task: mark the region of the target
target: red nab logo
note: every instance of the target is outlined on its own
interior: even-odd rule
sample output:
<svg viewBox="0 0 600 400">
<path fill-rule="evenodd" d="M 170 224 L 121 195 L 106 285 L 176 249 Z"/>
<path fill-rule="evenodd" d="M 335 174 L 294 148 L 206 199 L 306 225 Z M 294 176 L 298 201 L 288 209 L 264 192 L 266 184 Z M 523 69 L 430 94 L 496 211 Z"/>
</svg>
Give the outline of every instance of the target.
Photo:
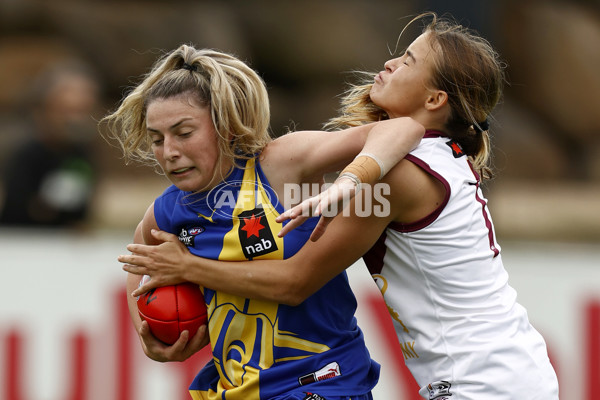
<svg viewBox="0 0 600 400">
<path fill-rule="evenodd" d="M 459 158 L 465 154 L 460 145 L 454 141 L 452 140 L 449 141 L 445 143 L 451 148 L 453 155 L 455 158 Z"/>
<path fill-rule="evenodd" d="M 247 232 L 247 238 L 250 238 L 252 236 L 260 237 L 260 231 L 265 228 L 261 223 L 262 216 L 256 217 L 254 213 L 250 218 L 243 218 L 244 226 L 240 229 Z"/>
<path fill-rule="evenodd" d="M 275 240 L 270 228 L 263 208 L 260 204 L 256 209 L 245 211 L 239 214 L 240 225 L 238 233 L 242 249 L 245 257 L 249 259 L 273 252 L 278 250 Z"/>
</svg>

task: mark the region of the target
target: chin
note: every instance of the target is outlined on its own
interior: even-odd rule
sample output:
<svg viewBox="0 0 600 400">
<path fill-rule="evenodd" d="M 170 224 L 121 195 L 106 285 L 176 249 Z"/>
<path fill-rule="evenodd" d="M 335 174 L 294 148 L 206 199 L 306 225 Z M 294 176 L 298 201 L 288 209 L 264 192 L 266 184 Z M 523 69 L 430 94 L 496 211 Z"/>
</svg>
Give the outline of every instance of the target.
<svg viewBox="0 0 600 400">
<path fill-rule="evenodd" d="M 369 97 L 371 101 L 372 102 L 377 106 L 379 107 L 378 100 L 377 101 L 378 96 L 377 95 L 377 91 L 373 85 L 369 93 Z"/>
<path fill-rule="evenodd" d="M 192 187 L 187 185 L 183 185 L 175 184 L 176 187 L 182 191 L 187 192 L 195 192 L 196 190 L 196 189 Z"/>
<path fill-rule="evenodd" d="M 172 184 L 182 191 L 191 192 L 197 191 L 200 186 L 188 181 L 182 180 L 173 179 L 169 179 Z"/>
</svg>

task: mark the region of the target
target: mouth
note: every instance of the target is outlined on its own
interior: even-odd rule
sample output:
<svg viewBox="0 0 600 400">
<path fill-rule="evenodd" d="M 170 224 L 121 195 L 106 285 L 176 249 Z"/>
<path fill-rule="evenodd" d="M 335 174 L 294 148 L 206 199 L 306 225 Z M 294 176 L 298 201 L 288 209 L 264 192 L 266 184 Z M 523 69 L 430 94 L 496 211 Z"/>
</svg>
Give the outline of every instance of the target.
<svg viewBox="0 0 600 400">
<path fill-rule="evenodd" d="M 379 83 L 383 83 L 382 72 L 379 73 L 375 76 L 374 81 Z"/>
<path fill-rule="evenodd" d="M 194 167 L 182 167 L 184 168 L 175 169 L 170 171 L 170 174 L 174 176 L 180 176 L 185 174 L 194 169 Z"/>
</svg>

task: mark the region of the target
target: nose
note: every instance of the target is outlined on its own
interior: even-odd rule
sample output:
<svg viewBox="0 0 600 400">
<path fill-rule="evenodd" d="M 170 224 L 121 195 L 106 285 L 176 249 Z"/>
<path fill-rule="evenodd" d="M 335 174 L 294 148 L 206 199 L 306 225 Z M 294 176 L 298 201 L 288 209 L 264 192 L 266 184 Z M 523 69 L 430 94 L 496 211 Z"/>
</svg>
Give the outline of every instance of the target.
<svg viewBox="0 0 600 400">
<path fill-rule="evenodd" d="M 397 63 L 398 58 L 394 58 L 396 59 L 391 59 L 387 61 L 384 63 L 384 67 L 387 72 L 392 72 L 396 69 Z"/>
<path fill-rule="evenodd" d="M 164 158 L 168 161 L 172 161 L 180 157 L 180 151 L 179 146 L 176 140 L 171 135 L 167 135 L 164 137 L 163 148 L 163 154 Z"/>
</svg>

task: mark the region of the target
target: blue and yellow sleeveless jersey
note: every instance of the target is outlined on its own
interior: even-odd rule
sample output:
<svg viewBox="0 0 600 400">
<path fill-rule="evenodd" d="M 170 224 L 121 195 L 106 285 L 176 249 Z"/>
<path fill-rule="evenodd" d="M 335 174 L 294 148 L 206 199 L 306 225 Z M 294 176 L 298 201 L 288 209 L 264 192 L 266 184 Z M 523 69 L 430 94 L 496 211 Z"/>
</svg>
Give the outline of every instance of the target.
<svg viewBox="0 0 600 400">
<path fill-rule="evenodd" d="M 286 393 L 317 393 L 324 396 L 365 394 L 373 388 L 379 378 L 379 365 L 371 359 L 355 319 L 356 301 L 344 272 L 333 279 L 299 306 L 292 307 L 271 302 L 244 298 L 205 288 L 204 294 L 209 316 L 208 325 L 213 358 L 196 377 L 189 388 L 193 399 L 217 399 L 240 400 L 268 399 Z M 282 238 L 276 237 L 281 225 L 274 220 L 284 210 L 258 164 L 251 158 L 244 168 L 236 168 L 223 184 L 210 191 L 195 194 L 170 187 L 155 201 L 155 217 L 160 229 L 176 234 L 192 253 L 202 257 L 221 260 L 284 259 L 296 253 L 308 239 L 317 219 L 311 219 Z"/>
</svg>

